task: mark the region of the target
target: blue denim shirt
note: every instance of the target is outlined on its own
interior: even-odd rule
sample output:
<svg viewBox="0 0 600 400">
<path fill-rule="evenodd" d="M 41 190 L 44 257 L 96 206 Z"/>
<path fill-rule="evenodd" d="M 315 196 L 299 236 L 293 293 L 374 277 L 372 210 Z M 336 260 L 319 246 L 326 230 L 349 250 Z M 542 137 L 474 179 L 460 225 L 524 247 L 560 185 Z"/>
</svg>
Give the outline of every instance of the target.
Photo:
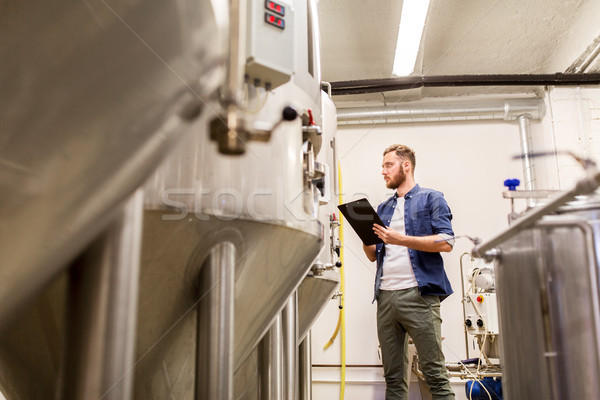
<svg viewBox="0 0 600 400">
<path fill-rule="evenodd" d="M 426 188 L 421 188 L 417 183 L 404 197 L 404 214 L 406 235 L 413 236 L 426 236 L 440 234 L 454 236 L 451 224 L 452 215 L 450 209 L 441 192 Z M 440 295 L 442 300 L 453 293 L 450 283 L 444 270 L 443 261 L 439 252 L 425 252 L 408 248 L 409 256 L 421 295 Z M 379 205 L 377 212 L 384 224 L 388 227 L 397 204 L 397 192 L 394 195 Z M 374 302 L 380 292 L 381 278 L 383 271 L 382 267 L 385 254 L 385 245 L 381 243 L 376 245 L 377 266 Z"/>
</svg>

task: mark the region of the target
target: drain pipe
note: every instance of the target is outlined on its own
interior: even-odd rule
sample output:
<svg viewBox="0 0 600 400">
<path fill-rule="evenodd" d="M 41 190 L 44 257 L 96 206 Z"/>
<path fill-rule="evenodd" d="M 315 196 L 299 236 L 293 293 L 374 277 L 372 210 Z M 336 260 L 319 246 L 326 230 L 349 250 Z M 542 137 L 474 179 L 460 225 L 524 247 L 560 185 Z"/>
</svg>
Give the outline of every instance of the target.
<svg viewBox="0 0 600 400">
<path fill-rule="evenodd" d="M 525 190 L 531 191 L 536 190 L 536 178 L 534 166 L 532 159 L 530 155 L 532 152 L 532 137 L 530 127 L 530 122 L 531 116 L 528 114 L 523 114 L 517 118 L 519 125 L 521 152 L 524 178 L 525 182 L 524 183 Z M 533 208 L 536 204 L 535 198 L 527 198 L 526 200 L 528 208 Z"/>
<path fill-rule="evenodd" d="M 541 119 L 545 114 L 546 107 L 543 99 L 507 99 L 491 101 L 418 104 L 403 104 L 391 106 L 352 108 L 338 108 L 337 113 L 338 125 L 363 125 L 422 122 L 440 122 L 482 120 L 516 120 L 522 115 L 528 115 L 534 119 Z"/>
<path fill-rule="evenodd" d="M 543 99 L 506 99 L 499 100 L 476 102 L 466 102 L 419 104 L 404 104 L 392 106 L 356 108 L 341 108 L 337 110 L 338 125 L 367 125 L 401 123 L 428 122 L 447 122 L 481 120 L 517 120 L 519 124 L 521 151 L 523 162 L 523 171 L 526 190 L 536 190 L 534 165 L 530 156 L 532 152 L 532 137 L 530 127 L 530 119 L 540 120 L 545 114 L 546 108 Z M 526 200 L 529 208 L 535 206 L 535 199 L 531 198 Z"/>
</svg>

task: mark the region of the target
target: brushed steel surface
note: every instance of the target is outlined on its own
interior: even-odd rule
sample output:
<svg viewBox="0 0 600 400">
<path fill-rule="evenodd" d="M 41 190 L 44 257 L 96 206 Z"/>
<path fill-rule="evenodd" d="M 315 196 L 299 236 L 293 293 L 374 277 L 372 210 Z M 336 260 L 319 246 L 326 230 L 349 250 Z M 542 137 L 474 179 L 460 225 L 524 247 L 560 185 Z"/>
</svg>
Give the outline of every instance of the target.
<svg viewBox="0 0 600 400">
<path fill-rule="evenodd" d="M 106 231 L 66 270 L 49 287 L 36 297 L 34 303 L 14 319 L 0 340 L 0 389 L 9 400 L 28 399 L 48 399 L 55 392 L 60 399 L 82 398 L 130 399 L 133 389 L 133 365 L 139 265 L 141 245 L 143 194 L 138 191 Z"/>
<path fill-rule="evenodd" d="M 66 368 L 62 371 L 59 398 L 64 399 L 100 398 L 108 400 L 131 398 L 133 386 L 133 362 L 135 338 L 135 322 L 140 264 L 143 202 L 143 193 L 139 189 L 128 201 L 119 216 L 101 236 L 92 243 L 70 268 L 67 317 L 64 364 Z"/>
<path fill-rule="evenodd" d="M 522 232 L 500 246 L 501 253 L 496 270 L 496 281 L 498 295 L 502 344 L 503 386 L 505 397 L 509 400 L 533 397 L 562 400 L 572 400 L 584 398 L 594 398 L 600 390 L 600 359 L 598 285 L 598 253 L 600 226 L 600 210 L 582 204 L 579 208 L 571 206 L 558 215 L 546 216 L 533 227 Z"/>
<path fill-rule="evenodd" d="M 168 2 L 149 0 L 83 2 L 74 0 L 37 2 L 32 0 L 3 2 L 0 29 L 0 86 L 2 133 L 0 140 L 0 250 L 3 259 L 0 274 L 0 321 L 0 334 L 8 325 L 8 317 L 14 317 L 71 260 L 109 223 L 111 213 L 144 181 L 171 146 L 185 131 L 190 121 L 199 113 L 204 101 L 215 92 L 223 69 L 221 47 L 216 44 L 219 33 L 210 0 Z"/>
<path fill-rule="evenodd" d="M 66 298 L 65 294 L 68 286 L 68 275 L 65 270 L 52 284 L 38 296 L 25 312 L 20 313 L 6 330 L 0 341 L 0 389 L 6 398 L 12 400 L 48 400 L 48 393 L 56 393 L 57 381 L 61 364 L 61 354 L 63 350 L 63 338 L 66 320 Z"/>
<path fill-rule="evenodd" d="M 243 362 L 254 350 L 262 337 L 306 274 L 321 245 L 318 221 L 307 221 L 306 226 L 312 229 L 302 230 L 281 225 L 242 220 L 227 221 L 214 218 L 204 221 L 191 214 L 188 218 L 177 221 L 162 221 L 163 212 L 146 210 L 145 215 L 138 321 L 136 380 L 136 398 L 145 399 L 152 395 L 169 396 L 165 391 L 176 383 L 181 389 L 193 384 L 194 364 L 189 362 L 188 352 L 194 354 L 195 322 L 195 309 L 199 299 L 195 296 L 201 266 L 213 245 L 226 240 L 236 245 L 235 276 L 234 345 L 234 372 L 238 371 Z"/>
<path fill-rule="evenodd" d="M 340 276 L 338 271 L 325 271 L 323 276 L 308 276 L 304 278 L 298 289 L 298 339 L 300 343 L 306 336 L 308 332 L 339 286 L 340 282 Z"/>
</svg>

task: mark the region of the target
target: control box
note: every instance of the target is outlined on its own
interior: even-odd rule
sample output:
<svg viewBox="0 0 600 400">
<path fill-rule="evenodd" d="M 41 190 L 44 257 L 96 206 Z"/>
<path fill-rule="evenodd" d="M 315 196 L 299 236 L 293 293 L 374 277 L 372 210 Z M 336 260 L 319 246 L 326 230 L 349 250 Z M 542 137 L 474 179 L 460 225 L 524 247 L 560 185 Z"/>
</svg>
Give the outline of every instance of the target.
<svg viewBox="0 0 600 400">
<path fill-rule="evenodd" d="M 291 2 L 264 0 L 249 0 L 248 5 L 248 12 L 246 52 L 246 74 L 251 84 L 268 89 L 272 89 L 289 81 L 294 71 L 295 39 L 297 33 L 295 23 L 295 11 Z"/>
<path fill-rule="evenodd" d="M 499 328 L 496 293 L 490 292 L 480 293 L 468 294 L 465 298 L 464 304 L 465 310 L 465 325 L 469 333 L 474 335 L 487 334 L 499 334 Z"/>
</svg>

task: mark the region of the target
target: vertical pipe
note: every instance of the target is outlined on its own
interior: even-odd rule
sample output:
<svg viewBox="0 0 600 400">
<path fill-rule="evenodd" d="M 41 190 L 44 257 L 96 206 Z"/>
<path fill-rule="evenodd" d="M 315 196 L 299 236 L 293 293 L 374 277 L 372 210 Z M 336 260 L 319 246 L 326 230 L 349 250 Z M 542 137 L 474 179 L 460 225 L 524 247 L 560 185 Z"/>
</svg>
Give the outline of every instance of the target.
<svg viewBox="0 0 600 400">
<path fill-rule="evenodd" d="M 282 373 L 283 373 L 282 364 L 282 319 L 280 314 L 274 320 L 272 325 L 259 344 L 259 368 L 260 390 L 260 400 L 283 400 Z"/>
<path fill-rule="evenodd" d="M 297 291 L 290 296 L 282 312 L 282 326 L 283 348 L 283 395 L 285 400 L 296 400 L 298 391 L 297 378 L 297 366 L 298 356 L 297 333 Z"/>
<path fill-rule="evenodd" d="M 245 55 L 246 51 L 245 40 L 246 27 L 247 1 L 239 0 L 229 0 L 229 37 L 228 60 L 226 74 L 225 90 L 224 97 L 226 102 L 233 102 L 236 106 L 240 96 L 241 86 L 243 80 Z"/>
<path fill-rule="evenodd" d="M 228 131 L 226 138 L 226 148 L 233 152 L 240 151 L 244 148 L 245 144 L 238 134 L 240 127 L 239 109 L 240 95 L 242 86 L 244 71 L 246 48 L 245 44 L 246 30 L 247 1 L 241 0 L 229 0 L 229 43 L 227 69 L 225 87 L 223 99 L 226 110 L 226 120 Z"/>
<path fill-rule="evenodd" d="M 203 265 L 200 273 L 197 336 L 196 385 L 195 399 L 200 400 L 233 400 L 233 331 L 234 325 L 235 247 L 231 242 L 221 242 L 212 248 L 209 255 Z"/>
<path fill-rule="evenodd" d="M 64 365 L 62 370 L 61 399 L 130 399 L 132 392 L 133 367 L 137 303 L 143 212 L 143 192 L 139 189 L 128 201 L 114 223 L 75 261 L 70 271 Z"/>
<path fill-rule="evenodd" d="M 312 400 L 312 369 L 311 346 L 311 333 L 309 331 L 304 340 L 300 343 L 299 350 L 299 391 L 299 400 Z"/>
<path fill-rule="evenodd" d="M 526 190 L 536 190 L 535 171 L 532 159 L 530 155 L 532 152 L 532 139 L 530 127 L 530 115 L 524 114 L 518 117 L 522 158 L 524 178 L 525 179 L 524 186 Z M 528 198 L 527 201 L 528 207 L 535 207 L 535 198 Z"/>
</svg>

